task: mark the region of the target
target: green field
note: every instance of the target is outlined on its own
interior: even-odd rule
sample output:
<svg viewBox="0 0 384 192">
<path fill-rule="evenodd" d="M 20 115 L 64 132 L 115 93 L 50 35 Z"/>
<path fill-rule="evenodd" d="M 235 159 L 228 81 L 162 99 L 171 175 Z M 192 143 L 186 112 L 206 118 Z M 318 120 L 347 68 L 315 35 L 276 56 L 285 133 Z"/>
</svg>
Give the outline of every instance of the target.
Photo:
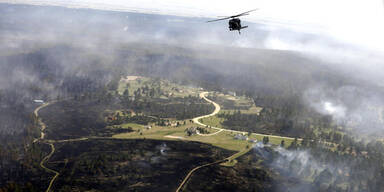
<svg viewBox="0 0 384 192">
<path fill-rule="evenodd" d="M 235 96 L 227 94 L 219 93 L 214 93 L 209 95 L 209 97 L 215 97 L 217 102 L 222 108 L 221 112 L 231 113 L 235 112 L 240 111 L 245 114 L 259 114 L 259 112 L 263 109 L 260 107 L 256 106 L 253 100 L 252 99 L 245 96 Z"/>
<path fill-rule="evenodd" d="M 167 80 L 153 79 L 147 77 L 137 76 L 129 76 L 122 78 L 119 82 L 117 91 L 121 95 L 123 94 L 125 90 L 128 90 L 129 94 L 129 96 L 133 96 L 135 91 L 139 88 L 147 87 L 152 88 L 159 89 L 161 90 L 163 94 L 158 96 L 161 98 L 166 99 L 169 97 L 181 97 L 194 96 L 198 96 L 199 92 L 199 89 L 195 87 L 189 86 L 184 86 L 174 83 L 171 82 Z"/>
<path fill-rule="evenodd" d="M 204 124 L 214 127 L 223 128 L 222 123 L 224 120 L 224 118 L 221 118 L 216 115 L 214 116 L 213 116 L 201 119 L 199 121 Z"/>
<path fill-rule="evenodd" d="M 179 140 L 190 141 L 196 141 L 211 144 L 218 147 L 230 150 L 236 151 L 240 151 L 246 148 L 249 143 L 248 141 L 236 140 L 234 139 L 234 135 L 229 132 L 221 132 L 215 135 L 209 136 L 203 136 L 197 135 L 187 136 L 185 129 L 189 127 L 195 127 L 198 125 L 190 123 L 186 123 L 188 124 L 177 127 L 168 127 L 154 126 L 150 129 L 146 129 L 145 127 L 140 125 L 138 126 L 131 126 L 135 132 L 118 134 L 113 136 L 115 138 L 134 139 L 138 138 L 171 140 L 174 140 L 180 138 Z M 166 136 L 174 136 L 175 138 L 164 137 Z M 214 130 L 211 132 L 215 132 Z"/>
</svg>

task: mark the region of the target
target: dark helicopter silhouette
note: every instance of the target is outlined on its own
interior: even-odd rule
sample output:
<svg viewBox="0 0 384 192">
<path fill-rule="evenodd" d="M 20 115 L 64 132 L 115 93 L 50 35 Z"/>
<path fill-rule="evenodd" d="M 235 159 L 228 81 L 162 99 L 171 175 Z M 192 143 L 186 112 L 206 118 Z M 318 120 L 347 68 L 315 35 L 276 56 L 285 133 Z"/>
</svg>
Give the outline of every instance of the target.
<svg viewBox="0 0 384 192">
<path fill-rule="evenodd" d="M 242 16 L 249 15 L 250 12 L 255 11 L 258 9 L 254 9 L 237 15 L 229 16 L 224 16 L 224 18 L 217 19 L 208 21 L 206 22 L 213 22 L 223 20 L 230 19 L 229 22 L 229 31 L 238 30 L 239 34 L 241 34 L 240 30 L 249 27 L 247 26 L 243 26 L 241 25 L 241 21 L 238 17 Z"/>
</svg>

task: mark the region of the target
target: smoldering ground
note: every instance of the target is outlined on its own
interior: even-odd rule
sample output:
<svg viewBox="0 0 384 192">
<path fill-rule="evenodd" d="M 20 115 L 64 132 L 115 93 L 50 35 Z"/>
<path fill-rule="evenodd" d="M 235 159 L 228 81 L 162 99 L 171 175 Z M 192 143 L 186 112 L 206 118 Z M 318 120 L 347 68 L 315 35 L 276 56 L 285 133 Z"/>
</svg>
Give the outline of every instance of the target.
<svg viewBox="0 0 384 192">
<path fill-rule="evenodd" d="M 372 190 L 370 186 L 364 185 L 374 178 L 378 168 L 373 164 L 369 164 L 366 159 L 353 157 L 333 158 L 332 153 L 326 152 L 316 149 L 309 149 L 301 148 L 288 150 L 284 148 L 280 147 L 273 148 L 259 144 L 254 147 L 252 153 L 263 160 L 262 165 L 277 172 L 283 181 L 277 180 L 276 186 L 279 186 L 277 190 L 280 191 L 303 192 L 312 191 L 351 191 Z M 365 165 L 364 171 L 360 168 Z M 355 182 L 356 180 L 360 182 Z"/>
<path fill-rule="evenodd" d="M 360 138 L 370 137 L 371 138 L 379 138 L 383 136 L 384 130 L 383 128 L 384 122 L 383 114 L 384 104 L 381 90 L 375 90 L 380 88 L 378 87 L 373 90 L 366 87 L 348 86 L 344 86 L 333 88 L 322 85 L 319 86 L 315 86 L 307 90 L 304 94 L 304 98 L 307 104 L 323 115 L 329 115 L 333 117 L 334 123 L 338 126 L 342 126 L 348 129 L 351 134 Z"/>
</svg>

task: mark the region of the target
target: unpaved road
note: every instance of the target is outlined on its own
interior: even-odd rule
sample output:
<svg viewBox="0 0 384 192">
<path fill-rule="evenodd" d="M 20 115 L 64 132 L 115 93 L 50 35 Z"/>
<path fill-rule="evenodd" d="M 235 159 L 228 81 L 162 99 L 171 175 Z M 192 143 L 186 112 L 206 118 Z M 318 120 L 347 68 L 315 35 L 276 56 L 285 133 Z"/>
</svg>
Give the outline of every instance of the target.
<svg viewBox="0 0 384 192">
<path fill-rule="evenodd" d="M 214 105 L 215 109 L 211 114 L 201 116 L 193 118 L 193 122 L 201 126 L 205 127 L 209 126 L 200 122 L 199 120 L 205 118 L 213 116 L 219 113 L 221 109 L 220 105 L 206 98 L 206 95 L 209 93 L 207 92 L 201 92 L 199 96 L 208 102 Z M 197 133 L 198 135 L 203 136 L 210 136 L 215 135 L 223 131 L 224 129 L 216 127 L 210 127 L 217 130 L 217 132 L 209 134 L 205 134 Z"/>
<path fill-rule="evenodd" d="M 51 143 L 45 143 L 51 146 L 51 151 L 48 155 L 44 157 L 40 163 L 40 165 L 42 168 L 48 172 L 53 173 L 55 174 L 51 180 L 48 187 L 47 186 L 46 192 L 49 192 L 55 180 L 59 175 L 59 172 L 56 171 L 48 168 L 44 165 L 50 158 L 54 153 L 55 152 L 55 148 L 53 144 Z M 33 141 L 34 143 L 38 141 L 43 141 L 45 136 L 44 131 L 46 129 L 46 125 L 41 119 L 39 116 L 39 111 L 44 108 L 56 102 L 57 101 L 50 101 L 52 102 L 48 102 L 36 108 L 34 111 L 35 118 L 37 118 L 39 126 L 40 126 L 41 135 L 40 138 L 35 138 Z"/>
<path fill-rule="evenodd" d="M 163 136 L 167 138 L 178 139 L 182 139 L 182 140 L 186 138 L 179 136 L 165 135 L 167 136 Z"/>
<path fill-rule="evenodd" d="M 40 166 L 48 172 L 54 173 L 55 174 L 53 178 L 51 180 L 48 187 L 47 186 L 46 192 L 49 192 L 53 184 L 53 183 L 58 176 L 59 176 L 59 172 L 56 171 L 48 168 L 44 165 L 49 159 L 53 154 L 55 152 L 55 148 L 53 144 L 49 144 L 51 148 L 51 152 L 45 157 L 43 159 L 40 163 Z"/>
<path fill-rule="evenodd" d="M 179 192 L 188 180 L 192 175 L 193 173 L 199 169 L 209 166 L 219 164 L 227 161 L 227 157 L 226 159 L 220 160 L 215 162 L 209 163 L 199 166 L 196 167 L 190 171 L 179 186 L 176 190 L 176 192 Z"/>
<path fill-rule="evenodd" d="M 207 101 L 215 106 L 215 109 L 213 113 L 206 115 L 197 117 L 193 119 L 193 122 L 201 126 L 205 127 L 209 126 L 198 121 L 201 119 L 213 116 L 217 114 L 218 114 L 221 109 L 220 105 L 211 100 L 210 100 L 205 96 L 210 92 L 202 92 L 201 94 L 200 92 L 200 97 Z M 197 135 L 206 136 L 210 136 L 214 135 L 223 131 L 231 132 L 234 133 L 247 134 L 247 132 L 233 130 L 215 127 L 210 127 L 219 131 L 209 134 L 200 134 L 200 133 Z M 293 139 L 295 138 L 289 137 L 280 136 L 274 135 L 265 134 L 255 133 L 251 133 L 254 135 L 261 136 L 265 136 L 273 138 L 284 139 Z M 302 139 L 298 139 L 299 141 Z"/>
<path fill-rule="evenodd" d="M 46 125 L 45 124 L 41 119 L 38 114 L 40 110 L 56 102 L 57 101 L 52 101 L 50 102 L 44 103 L 44 104 L 38 107 L 34 110 L 34 114 L 38 121 L 39 127 L 40 125 L 41 134 L 40 138 L 35 138 L 33 141 L 34 143 L 38 141 L 39 140 L 43 140 L 45 136 L 44 131 L 46 129 Z"/>
</svg>

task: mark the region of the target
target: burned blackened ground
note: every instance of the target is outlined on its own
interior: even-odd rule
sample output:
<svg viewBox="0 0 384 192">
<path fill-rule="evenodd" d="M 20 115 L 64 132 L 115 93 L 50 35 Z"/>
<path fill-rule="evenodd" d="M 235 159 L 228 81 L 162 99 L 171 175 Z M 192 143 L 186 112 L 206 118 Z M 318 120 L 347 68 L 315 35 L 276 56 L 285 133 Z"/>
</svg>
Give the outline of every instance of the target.
<svg viewBox="0 0 384 192">
<path fill-rule="evenodd" d="M 213 106 L 197 99 L 198 104 L 188 104 L 191 99 L 187 97 L 185 98 L 170 98 L 167 103 L 161 103 L 158 101 L 147 98 L 144 101 L 136 99 L 135 101 L 129 101 L 127 105 L 123 100 L 120 100 L 120 96 L 113 95 L 107 92 L 98 94 L 88 95 L 87 98 L 80 98 L 61 101 L 53 104 L 41 110 L 39 115 L 47 125 L 47 129 L 45 130 L 47 139 L 52 139 L 56 140 L 65 139 L 71 139 L 92 136 L 105 136 L 109 137 L 115 134 L 131 131 L 127 129 L 108 129 L 106 119 L 108 113 L 118 109 L 131 110 L 138 112 L 152 115 L 151 117 L 143 116 L 135 116 L 128 119 L 124 119 L 120 124 L 124 122 L 138 123 L 139 124 L 146 125 L 150 122 L 154 122 L 158 120 L 156 117 L 163 118 L 164 115 L 169 118 L 188 117 L 194 117 L 206 114 L 213 110 Z M 91 99 L 88 97 L 94 97 Z"/>
<path fill-rule="evenodd" d="M 17 156 L 20 158 L 18 161 L 6 157 L 8 156 L 15 155 L 15 153 L 10 153 L 6 151 L 1 151 L 0 162 L 0 191 L 28 191 L 32 192 L 45 191 L 53 175 L 40 168 L 39 162 L 47 155 L 49 150 L 49 146 L 45 144 L 37 143 L 32 143 L 21 156 Z"/>
<path fill-rule="evenodd" d="M 277 192 L 285 191 L 302 192 L 311 191 L 321 191 L 318 186 L 315 185 L 292 173 L 288 173 L 290 167 L 282 168 L 277 168 L 274 164 L 277 158 L 281 158 L 282 154 L 269 147 L 256 147 L 238 159 L 238 163 L 232 167 L 226 167 L 217 165 L 204 168 L 195 173 L 185 187 L 185 191 L 255 191 Z"/>
<path fill-rule="evenodd" d="M 48 139 L 70 139 L 82 137 L 87 136 L 95 136 L 99 135 L 105 131 L 104 129 L 106 124 L 102 115 L 103 111 L 107 108 L 107 106 L 98 104 L 94 102 L 86 102 L 82 103 L 74 101 L 64 101 L 52 105 L 46 108 L 41 111 L 41 117 L 47 126 L 46 130 Z"/>
<path fill-rule="evenodd" d="M 254 149 L 246 154 L 238 159 L 238 163 L 232 167 L 228 167 L 217 165 L 208 167 L 200 170 L 193 175 L 187 185 L 184 191 L 229 191 L 227 192 L 236 191 L 278 191 L 278 188 L 276 184 L 279 179 L 278 175 L 270 170 L 266 165 L 259 164 L 261 160 L 262 161 L 266 160 L 265 158 L 259 155 L 255 155 Z M 282 185 L 283 183 L 278 184 Z"/>
<path fill-rule="evenodd" d="M 60 170 L 60 176 L 54 187 L 55 191 L 77 190 L 84 191 L 90 190 L 99 191 L 174 191 L 188 172 L 196 166 L 220 160 L 233 154 L 234 152 L 217 148 L 210 145 L 193 142 L 170 141 L 150 140 L 118 140 L 114 139 L 106 140 L 98 140 L 100 139 L 73 143 L 64 143 L 55 145 L 57 150 L 48 164 L 49 167 L 56 170 Z"/>
</svg>

